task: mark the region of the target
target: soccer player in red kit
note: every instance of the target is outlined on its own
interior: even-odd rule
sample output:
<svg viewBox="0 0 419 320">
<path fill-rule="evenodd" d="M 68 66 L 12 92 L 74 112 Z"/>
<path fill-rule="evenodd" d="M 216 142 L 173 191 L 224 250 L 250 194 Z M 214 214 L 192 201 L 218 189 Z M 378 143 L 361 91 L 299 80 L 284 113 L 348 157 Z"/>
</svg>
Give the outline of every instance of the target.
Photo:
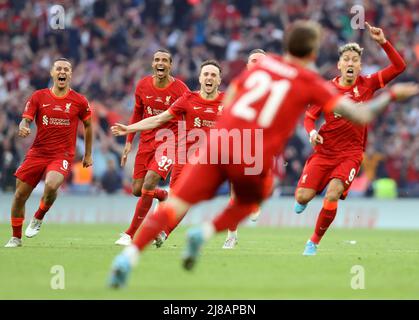
<svg viewBox="0 0 419 320">
<path fill-rule="evenodd" d="M 360 168 L 367 140 L 367 126 L 356 125 L 343 118 L 337 113 L 330 113 L 325 115 L 325 122 L 318 133 L 315 128 L 315 122 L 322 113 L 322 108 L 317 105 L 311 105 L 306 112 L 304 124 L 305 128 L 309 134 L 311 144 L 315 147 L 315 151 L 307 160 L 297 187 L 295 194 L 296 201 L 295 206 L 296 213 L 301 213 L 306 207 L 308 203 L 328 185 L 322 208 L 318 217 L 314 232 L 306 244 L 303 255 L 315 255 L 317 251 L 317 246 L 334 219 L 337 211 L 338 200 L 346 198 L 352 183 Z M 349 43 L 339 48 L 339 57 L 338 65 L 341 75 L 335 78 L 331 82 L 341 94 L 345 95 L 357 102 L 362 102 L 371 99 L 376 91 L 382 88 L 404 70 L 406 66 L 402 58 L 385 37 L 381 28 L 372 27 L 366 23 L 370 35 L 384 50 L 391 61 L 391 65 L 371 75 L 365 76 L 360 75 L 361 67 L 361 57 L 363 49 L 356 43 Z"/>
<path fill-rule="evenodd" d="M 208 60 L 201 63 L 199 78 L 200 90 L 195 92 L 186 92 L 164 112 L 152 117 L 149 117 L 131 125 L 127 126 L 117 123 L 111 129 L 114 135 L 118 136 L 158 128 L 162 126 L 173 119 L 180 121 L 184 121 L 185 130 L 185 134 L 201 131 L 207 133 L 210 128 L 214 127 L 216 121 L 221 114 L 223 108 L 222 101 L 225 93 L 218 91 L 221 81 L 221 67 L 217 61 L 213 60 Z M 170 187 L 171 191 L 175 187 L 183 169 L 187 161 L 187 156 L 196 152 L 198 145 L 194 138 L 188 139 L 179 132 L 179 136 L 177 141 L 178 145 L 176 149 L 178 155 L 172 169 L 170 181 Z M 155 246 L 160 247 L 164 241 L 181 220 L 180 218 L 173 224 L 167 227 L 156 239 Z M 186 159 L 180 159 L 180 152 L 184 153 Z"/>
<path fill-rule="evenodd" d="M 167 191 L 156 188 L 160 179 L 166 179 L 172 167 L 174 160 L 165 155 L 161 155 L 160 159 L 156 159 L 155 155 L 155 151 L 162 142 L 157 141 L 156 136 L 157 128 L 141 132 L 139 148 L 135 160 L 133 176 L 133 194 L 140 198 L 137 203 L 134 215 L 129 227 L 120 237 L 115 243 L 119 245 L 129 245 L 135 233 L 147 214 L 152 205 L 153 197 L 163 202 L 167 197 Z M 175 101 L 184 93 L 190 90 L 181 80 L 170 75 L 172 64 L 172 57 L 169 51 L 161 49 L 154 53 L 152 64 L 153 74 L 145 77 L 138 82 L 135 93 L 135 105 L 133 114 L 129 123 L 135 123 L 143 119 L 155 116 L 167 110 L 171 105 Z M 130 133 L 127 138 L 121 161 L 121 166 L 125 165 L 128 153 L 130 152 L 132 143 L 135 133 Z M 171 120 L 162 127 L 177 132 L 177 121 Z"/>
<path fill-rule="evenodd" d="M 236 200 L 211 222 L 189 230 L 187 237 L 187 245 L 183 258 L 183 266 L 189 270 L 193 267 L 203 244 L 215 234 L 237 224 L 251 213 L 254 203 L 260 204 L 271 192 L 271 184 L 269 172 L 273 163 L 272 158 L 282 151 L 298 120 L 308 104 L 315 104 L 323 106 L 325 112 L 338 112 L 342 115 L 360 123 L 370 122 L 393 99 L 403 99 L 419 93 L 419 86 L 414 84 L 394 85 L 391 90 L 360 106 L 339 94 L 334 88 L 309 68 L 315 60 L 320 43 L 320 26 L 312 21 L 297 21 L 291 25 L 284 38 L 285 56 L 268 55 L 252 68 L 244 72 L 231 83 L 224 100 L 225 109 L 216 126 L 219 130 L 220 135 L 212 135 L 207 146 L 207 154 L 203 154 L 203 159 L 210 157 L 219 161 L 215 163 L 200 163 L 186 166 L 179 182 L 165 204 L 160 205 L 158 209 L 140 228 L 132 244 L 113 260 L 109 285 L 115 288 L 121 287 L 126 283 L 133 266 L 137 263 L 139 255 L 160 231 L 195 204 L 201 201 L 211 199 L 220 185 L 226 180 L 230 181 L 234 188 Z M 246 143 L 250 136 L 252 144 L 244 148 L 245 152 L 237 153 L 239 141 Z M 227 150 L 224 146 L 223 140 L 227 137 Z M 252 161 L 248 161 L 251 155 L 255 155 Z"/>
<path fill-rule="evenodd" d="M 85 151 L 83 161 L 83 166 L 88 167 L 92 165 L 92 136 L 91 113 L 87 99 L 83 96 L 70 88 L 70 84 L 72 73 L 72 65 L 67 59 L 59 58 L 53 64 L 50 71 L 53 82 L 53 87 L 35 91 L 26 104 L 19 127 L 19 136 L 25 138 L 31 133 L 30 124 L 35 121 L 37 128 L 37 133 L 34 141 L 23 162 L 15 173 L 16 178 L 16 189 L 11 210 L 11 223 L 13 231 L 12 237 L 4 247 L 22 247 L 22 228 L 25 212 L 25 203 L 41 179 L 45 176 L 45 186 L 43 195 L 41 199 L 39 208 L 35 214 L 25 232 L 26 237 L 35 237 L 40 230 L 44 216 L 51 207 L 56 199 L 58 190 L 69 173 L 75 152 L 78 123 L 80 119 L 84 126 Z"/>
<path fill-rule="evenodd" d="M 238 243 L 238 235 L 237 226 L 234 226 L 228 229 L 227 236 L 222 248 L 225 249 L 233 249 Z M 262 58 L 266 56 L 266 52 L 262 49 L 253 49 L 249 54 L 246 67 L 249 69 L 255 65 L 256 65 L 258 61 Z M 256 204 L 249 217 L 250 221 L 256 222 L 261 212 L 260 206 Z M 231 187 L 231 196 L 230 205 L 234 200 L 234 191 Z"/>
</svg>

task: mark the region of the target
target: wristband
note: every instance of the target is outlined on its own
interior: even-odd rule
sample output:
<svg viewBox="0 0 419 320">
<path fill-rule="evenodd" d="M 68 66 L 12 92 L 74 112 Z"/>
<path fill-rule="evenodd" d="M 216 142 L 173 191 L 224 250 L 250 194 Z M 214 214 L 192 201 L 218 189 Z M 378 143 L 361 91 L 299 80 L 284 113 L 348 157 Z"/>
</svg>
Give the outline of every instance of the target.
<svg viewBox="0 0 419 320">
<path fill-rule="evenodd" d="M 314 129 L 312 130 L 311 130 L 309 134 L 310 138 L 311 140 L 312 138 L 316 133 L 317 135 L 317 131 Z"/>
</svg>

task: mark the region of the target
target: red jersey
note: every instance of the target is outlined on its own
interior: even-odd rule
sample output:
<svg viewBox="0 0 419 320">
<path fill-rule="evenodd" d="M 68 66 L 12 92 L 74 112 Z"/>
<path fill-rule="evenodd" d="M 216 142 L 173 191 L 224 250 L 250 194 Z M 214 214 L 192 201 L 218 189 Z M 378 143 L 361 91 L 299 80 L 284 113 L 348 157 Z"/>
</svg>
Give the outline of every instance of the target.
<svg viewBox="0 0 419 320">
<path fill-rule="evenodd" d="M 224 93 L 220 92 L 216 99 L 212 100 L 207 100 L 201 97 L 200 92 L 186 92 L 167 110 L 179 120 L 183 120 L 185 122 L 186 132 L 196 128 L 201 129 L 208 132 L 210 128 L 213 128 L 220 115 L 222 114 Z M 186 146 L 187 150 L 195 142 L 193 141 L 187 141 Z"/>
<path fill-rule="evenodd" d="M 75 154 L 75 150 L 78 124 L 78 120 L 84 121 L 88 119 L 91 115 L 89 104 L 86 98 L 82 95 L 71 89 L 65 97 L 56 97 L 48 87 L 47 89 L 38 90 L 33 93 L 26 105 L 22 117 L 35 120 L 37 128 L 37 133 L 32 146 L 28 152 L 28 156 L 54 157 L 60 155 L 72 159 Z"/>
<path fill-rule="evenodd" d="M 325 114 L 325 123 L 320 128 L 319 133 L 324 139 L 323 144 L 316 145 L 315 150 L 319 153 L 333 156 L 338 155 L 342 156 L 349 155 L 361 155 L 365 150 L 367 139 L 367 125 L 363 126 L 355 124 L 335 113 Z M 404 70 L 405 65 L 403 60 L 388 41 L 382 46 L 392 63 L 390 66 L 371 75 L 363 76 L 358 76 L 355 82 L 352 86 L 346 87 L 339 85 L 339 76 L 330 81 L 340 92 L 357 102 L 363 102 L 371 99 L 376 91 L 384 86 Z M 315 120 L 321 116 L 322 108 L 316 105 L 312 105 L 307 109 L 304 125 L 308 133 L 315 128 Z"/>
<path fill-rule="evenodd" d="M 282 57 L 275 55 L 268 55 L 263 58 L 250 70 L 244 71 L 233 83 L 236 90 L 236 94 L 232 102 L 225 106 L 224 112 L 217 124 L 218 128 L 232 129 L 237 128 L 241 131 L 252 128 L 251 133 L 256 129 L 263 129 L 263 144 L 264 168 L 270 168 L 272 164 L 272 157 L 282 151 L 289 137 L 294 130 L 298 119 L 305 110 L 306 106 L 313 103 L 321 105 L 326 112 L 333 110 L 337 101 L 341 97 L 331 85 L 316 73 L 293 63 L 286 62 Z"/>
<path fill-rule="evenodd" d="M 130 121 L 130 124 L 135 123 L 143 119 L 157 115 L 165 111 L 185 92 L 189 91 L 188 87 L 180 80 L 175 78 L 166 88 L 158 88 L 153 85 L 153 76 L 150 75 L 140 80 L 137 85 L 135 93 L 135 105 L 133 114 Z M 176 136 L 177 134 L 177 119 L 172 119 L 162 126 L 154 129 L 142 131 L 140 137 L 140 144 L 149 146 L 151 149 L 155 149 L 161 143 L 155 140 L 157 131 L 164 128 L 172 130 Z M 135 133 L 127 135 L 127 141 L 132 143 Z"/>
</svg>

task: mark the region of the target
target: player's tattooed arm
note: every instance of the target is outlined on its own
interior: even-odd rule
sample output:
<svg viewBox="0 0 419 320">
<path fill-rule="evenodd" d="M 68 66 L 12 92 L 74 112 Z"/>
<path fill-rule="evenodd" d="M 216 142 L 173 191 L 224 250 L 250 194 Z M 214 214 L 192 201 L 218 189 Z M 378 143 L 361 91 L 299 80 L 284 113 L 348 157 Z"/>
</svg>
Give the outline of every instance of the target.
<svg viewBox="0 0 419 320">
<path fill-rule="evenodd" d="M 134 123 L 130 125 L 124 125 L 119 123 L 115 123 L 115 125 L 111 127 L 111 132 L 112 130 L 113 135 L 118 136 L 126 135 L 131 133 L 153 129 L 159 127 L 175 117 L 167 110 L 162 113 L 158 115 L 152 117 L 146 118 L 138 122 Z"/>
<path fill-rule="evenodd" d="M 31 132 L 30 128 L 30 124 L 32 121 L 31 119 L 27 118 L 22 118 L 22 119 L 19 125 L 18 136 L 23 137 L 23 138 L 28 136 Z"/>
<path fill-rule="evenodd" d="M 399 101 L 405 100 L 415 95 L 419 94 L 419 85 L 412 83 L 400 83 L 392 86 L 390 90 L 381 94 L 374 99 L 364 103 L 358 104 L 347 98 L 342 98 L 338 101 L 334 111 L 337 112 L 343 116 L 356 123 L 362 124 L 366 124 L 372 121 L 379 114 L 383 111 L 392 100 Z"/>
<path fill-rule="evenodd" d="M 83 120 L 84 128 L 84 132 L 85 148 L 85 152 L 83 160 L 83 167 L 88 167 L 92 165 L 93 164 L 92 153 L 93 135 L 93 131 L 91 122 L 90 118 L 84 121 Z"/>
</svg>

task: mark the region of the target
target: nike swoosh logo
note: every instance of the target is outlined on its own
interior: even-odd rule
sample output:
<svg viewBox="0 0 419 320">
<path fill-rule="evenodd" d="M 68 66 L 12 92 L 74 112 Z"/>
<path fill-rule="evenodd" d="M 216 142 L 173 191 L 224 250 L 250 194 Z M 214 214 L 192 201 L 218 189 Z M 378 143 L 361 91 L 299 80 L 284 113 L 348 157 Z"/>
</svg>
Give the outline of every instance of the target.
<svg viewBox="0 0 419 320">
<path fill-rule="evenodd" d="M 51 105 L 49 104 L 42 104 L 42 107 L 45 107 Z"/>
<path fill-rule="evenodd" d="M 202 108 L 201 107 L 193 107 L 194 110 L 198 110 Z"/>
<path fill-rule="evenodd" d="M 154 97 L 152 96 L 146 96 L 147 99 Z"/>
</svg>

